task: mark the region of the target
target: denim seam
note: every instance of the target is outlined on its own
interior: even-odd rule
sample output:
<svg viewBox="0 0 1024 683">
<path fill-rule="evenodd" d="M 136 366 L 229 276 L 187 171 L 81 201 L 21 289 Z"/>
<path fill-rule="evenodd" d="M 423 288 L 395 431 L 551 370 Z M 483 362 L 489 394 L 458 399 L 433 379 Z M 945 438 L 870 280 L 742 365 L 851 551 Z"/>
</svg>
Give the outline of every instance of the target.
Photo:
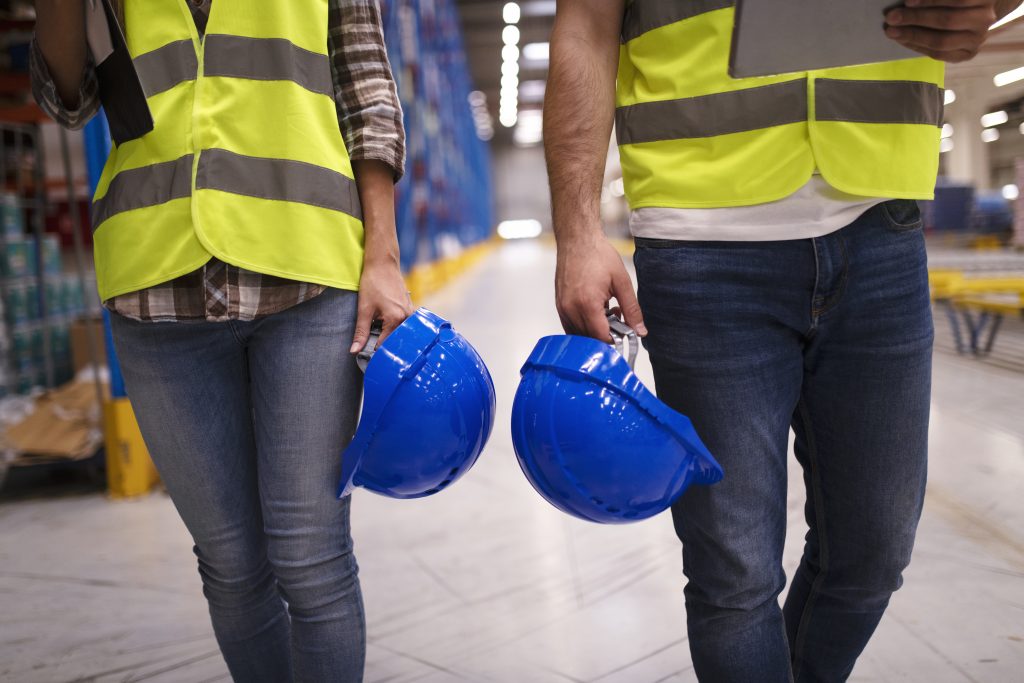
<svg viewBox="0 0 1024 683">
<path fill-rule="evenodd" d="M 813 332 L 817 326 L 818 318 L 820 311 L 816 303 L 818 295 L 820 277 L 821 275 L 821 265 L 818 250 L 819 241 L 818 238 L 812 238 L 811 243 L 815 264 L 815 274 L 810 304 L 811 324 L 808 333 Z"/>
<path fill-rule="evenodd" d="M 848 281 L 849 254 L 844 240 L 841 234 L 836 234 L 836 240 L 841 252 L 841 266 L 840 277 L 836 291 L 827 302 L 823 302 L 823 306 L 816 311 L 818 317 L 828 313 L 836 308 L 845 293 Z"/>
<path fill-rule="evenodd" d="M 828 547 L 821 492 L 816 443 L 805 402 L 801 399 L 798 405 L 798 409 L 803 426 L 804 436 L 807 441 L 808 464 L 811 469 L 811 488 L 810 494 L 814 508 L 815 522 L 818 527 L 817 533 L 819 544 L 818 572 L 813 581 L 798 624 L 795 641 L 793 645 L 793 672 L 794 680 L 798 680 L 805 647 L 808 625 L 811 618 L 814 603 L 828 572 L 829 558 Z"/>
</svg>

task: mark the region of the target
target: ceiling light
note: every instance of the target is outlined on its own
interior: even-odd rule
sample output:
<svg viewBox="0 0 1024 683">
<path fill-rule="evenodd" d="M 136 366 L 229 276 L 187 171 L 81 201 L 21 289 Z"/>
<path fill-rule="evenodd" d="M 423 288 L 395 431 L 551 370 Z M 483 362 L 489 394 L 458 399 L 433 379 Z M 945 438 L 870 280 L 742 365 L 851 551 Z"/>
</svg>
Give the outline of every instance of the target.
<svg viewBox="0 0 1024 683">
<path fill-rule="evenodd" d="M 1019 189 L 1017 185 L 1013 184 L 1008 184 L 1004 186 L 1003 185 L 1001 193 L 1004 198 L 1010 201 L 1014 201 L 1018 199 L 1019 195 Z"/>
<path fill-rule="evenodd" d="M 954 130 L 952 125 L 948 123 L 944 123 L 941 130 L 941 139 L 951 138 L 953 134 Z"/>
<path fill-rule="evenodd" d="M 503 28 L 502 35 L 503 43 L 507 45 L 517 45 L 520 38 L 520 31 L 515 25 L 508 25 Z"/>
<path fill-rule="evenodd" d="M 1019 67 L 1014 69 L 1000 73 L 993 77 L 994 86 L 1001 87 L 1024 79 L 1024 67 Z"/>
<path fill-rule="evenodd" d="M 542 80 L 530 80 L 521 82 L 519 86 L 519 97 L 524 100 L 538 102 L 543 100 L 546 88 L 546 83 Z"/>
<path fill-rule="evenodd" d="M 945 153 L 950 151 L 954 148 L 954 144 L 952 138 L 947 138 L 941 140 L 939 149 L 940 153 Z"/>
<path fill-rule="evenodd" d="M 1019 126 L 1018 130 L 1019 130 L 1021 134 L 1024 134 L 1024 123 L 1023 123 Z"/>
<path fill-rule="evenodd" d="M 944 105 L 950 105 L 956 101 L 956 96 L 955 92 L 951 89 L 946 89 L 944 92 Z"/>
<path fill-rule="evenodd" d="M 519 70 L 519 65 L 515 62 L 502 62 L 501 73 L 504 75 L 518 76 Z"/>
<path fill-rule="evenodd" d="M 541 110 L 524 110 L 519 115 L 518 125 L 519 129 L 536 133 L 538 137 L 543 129 L 543 119 Z"/>
<path fill-rule="evenodd" d="M 515 111 L 502 111 L 499 120 L 502 125 L 507 128 L 511 127 L 515 125 L 517 120 L 517 116 Z"/>
<path fill-rule="evenodd" d="M 468 97 L 468 100 L 471 106 L 476 107 L 480 107 L 486 105 L 486 95 L 481 91 L 477 90 L 471 92 Z"/>
<path fill-rule="evenodd" d="M 529 43 L 524 46 L 522 52 L 523 59 L 530 61 L 545 62 L 549 60 L 549 42 L 540 42 L 538 43 Z"/>
<path fill-rule="evenodd" d="M 526 16 L 553 16 L 556 12 L 556 0 L 534 0 L 523 3 L 522 8 L 522 14 Z"/>
<path fill-rule="evenodd" d="M 1000 110 L 1001 111 L 991 112 L 986 114 L 981 117 L 981 122 L 982 126 L 987 128 L 997 126 L 1006 123 L 1009 117 L 1006 111 Z"/>
<path fill-rule="evenodd" d="M 519 80 L 517 76 L 511 75 L 503 75 L 501 78 L 501 86 L 503 91 L 507 88 L 513 90 L 513 91 L 517 89 L 519 85 Z"/>
<path fill-rule="evenodd" d="M 984 142 L 989 143 L 996 141 L 1000 138 L 1000 134 L 998 129 L 992 128 L 988 128 L 983 130 L 981 134 L 981 138 Z"/>
<path fill-rule="evenodd" d="M 515 2 L 507 2 L 503 8 L 503 18 L 506 23 L 511 24 L 515 24 L 519 21 L 521 13 L 519 5 Z"/>
<path fill-rule="evenodd" d="M 515 45 L 505 45 L 502 49 L 502 58 L 504 62 L 517 62 L 519 58 L 519 48 Z"/>
<path fill-rule="evenodd" d="M 513 142 L 517 145 L 523 147 L 532 146 L 540 143 L 543 138 L 542 129 L 525 126 L 521 121 L 513 133 Z"/>
</svg>

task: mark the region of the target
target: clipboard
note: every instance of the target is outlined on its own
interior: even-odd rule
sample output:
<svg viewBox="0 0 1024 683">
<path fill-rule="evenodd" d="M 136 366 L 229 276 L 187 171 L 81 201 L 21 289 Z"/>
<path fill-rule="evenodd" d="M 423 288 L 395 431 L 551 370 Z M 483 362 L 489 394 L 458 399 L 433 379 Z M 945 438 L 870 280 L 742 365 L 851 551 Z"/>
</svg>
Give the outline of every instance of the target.
<svg viewBox="0 0 1024 683">
<path fill-rule="evenodd" d="M 898 0 L 737 0 L 729 68 L 730 76 L 734 78 L 756 77 L 911 58 L 919 58 L 923 56 L 886 37 L 884 30 L 884 12 L 903 4 Z"/>
<path fill-rule="evenodd" d="M 99 97 L 107 118 L 112 139 L 118 145 L 143 136 L 154 129 L 154 123 L 143 88 L 134 65 L 123 33 L 109 0 L 91 0 L 94 4 L 92 11 L 99 12 L 101 8 L 106 21 L 105 34 L 101 17 L 95 18 L 101 25 L 98 32 L 91 33 L 89 43 L 96 64 L 95 68 L 99 86 Z"/>
</svg>

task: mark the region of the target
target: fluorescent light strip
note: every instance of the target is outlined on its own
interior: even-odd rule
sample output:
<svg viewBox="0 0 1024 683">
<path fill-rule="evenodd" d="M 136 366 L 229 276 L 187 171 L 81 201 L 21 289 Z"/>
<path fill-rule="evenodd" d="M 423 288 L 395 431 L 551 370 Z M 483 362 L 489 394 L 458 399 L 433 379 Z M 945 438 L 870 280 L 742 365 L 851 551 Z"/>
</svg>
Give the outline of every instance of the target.
<svg viewBox="0 0 1024 683">
<path fill-rule="evenodd" d="M 998 87 L 1002 87 L 1021 80 L 1024 80 L 1024 66 L 1000 73 L 993 77 L 994 84 Z"/>
<path fill-rule="evenodd" d="M 1007 122 L 1009 118 L 1006 111 L 1000 110 L 1001 111 L 991 112 L 983 115 L 980 120 L 982 126 L 988 128 L 1001 125 Z"/>
</svg>

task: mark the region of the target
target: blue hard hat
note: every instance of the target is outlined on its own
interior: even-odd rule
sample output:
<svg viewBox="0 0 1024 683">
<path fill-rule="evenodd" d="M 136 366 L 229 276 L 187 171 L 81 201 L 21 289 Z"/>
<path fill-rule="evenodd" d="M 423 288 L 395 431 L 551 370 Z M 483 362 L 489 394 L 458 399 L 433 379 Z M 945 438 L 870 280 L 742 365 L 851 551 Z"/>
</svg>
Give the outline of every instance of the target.
<svg viewBox="0 0 1024 683">
<path fill-rule="evenodd" d="M 495 392 L 489 372 L 475 349 L 444 319 L 422 307 L 402 323 L 377 347 L 378 328 L 358 359 L 365 372 L 362 413 L 354 439 L 342 455 L 342 468 L 338 497 L 348 495 L 356 485 L 385 496 L 403 499 L 427 496 L 444 489 L 470 469 L 481 452 L 492 430 L 495 408 Z"/>
<path fill-rule="evenodd" d="M 513 445 L 522 471 L 541 496 L 562 511 L 585 520 L 603 523 L 623 523 L 646 519 L 667 509 L 691 483 L 712 484 L 722 479 L 723 471 L 701 441 L 688 418 L 659 401 L 640 381 L 625 358 L 609 345 L 586 336 L 558 335 L 540 339 L 521 371 L 522 376 L 511 413 Z"/>
</svg>

